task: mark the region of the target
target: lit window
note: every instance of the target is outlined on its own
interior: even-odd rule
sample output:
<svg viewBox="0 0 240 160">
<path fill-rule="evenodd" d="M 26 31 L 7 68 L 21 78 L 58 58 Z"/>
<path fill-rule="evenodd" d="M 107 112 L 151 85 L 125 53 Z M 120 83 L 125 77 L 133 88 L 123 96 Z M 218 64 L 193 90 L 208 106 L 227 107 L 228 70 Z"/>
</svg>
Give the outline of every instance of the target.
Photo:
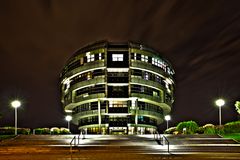
<svg viewBox="0 0 240 160">
<path fill-rule="evenodd" d="M 123 61 L 123 54 L 112 54 L 112 61 Z"/>
<path fill-rule="evenodd" d="M 158 93 L 155 91 L 153 91 L 153 95 L 154 97 L 158 97 Z"/>
<path fill-rule="evenodd" d="M 90 80 L 92 78 L 92 74 L 93 73 L 89 72 L 87 74 L 87 80 Z"/>
<path fill-rule="evenodd" d="M 142 55 L 141 56 L 141 61 L 148 62 L 148 56 Z"/>
<path fill-rule="evenodd" d="M 99 60 L 103 59 L 102 58 L 101 53 L 99 53 Z"/>
<path fill-rule="evenodd" d="M 141 61 L 144 61 L 144 55 L 141 55 Z"/>
<path fill-rule="evenodd" d="M 149 80 L 149 74 L 146 72 L 145 71 L 144 78 L 145 80 Z"/>
<path fill-rule="evenodd" d="M 94 61 L 94 54 L 90 55 L 88 53 L 87 58 L 87 62 L 91 62 Z"/>
</svg>

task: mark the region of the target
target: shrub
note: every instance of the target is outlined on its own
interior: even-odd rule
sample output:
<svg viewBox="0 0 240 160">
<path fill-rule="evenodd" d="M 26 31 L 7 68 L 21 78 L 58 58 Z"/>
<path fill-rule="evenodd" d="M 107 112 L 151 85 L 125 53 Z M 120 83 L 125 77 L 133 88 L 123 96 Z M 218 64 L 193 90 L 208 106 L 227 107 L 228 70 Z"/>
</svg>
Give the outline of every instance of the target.
<svg viewBox="0 0 240 160">
<path fill-rule="evenodd" d="M 240 121 L 233 121 L 235 122 L 230 122 L 225 124 L 224 127 L 224 132 L 227 133 L 240 133 Z"/>
<path fill-rule="evenodd" d="M 22 134 L 26 135 L 30 134 L 31 130 L 32 129 L 26 128 L 18 128 L 17 130 L 18 134 Z"/>
<path fill-rule="evenodd" d="M 196 131 L 196 133 L 201 134 L 205 133 L 204 132 L 204 131 L 203 127 L 199 127 Z"/>
<path fill-rule="evenodd" d="M 1 128 L 0 129 L 0 134 L 3 135 L 14 135 L 15 133 L 15 127 L 3 127 Z M 32 131 L 28 128 L 17 128 L 18 135 L 19 134 L 26 134 L 24 135 L 30 134 L 30 131 Z"/>
<path fill-rule="evenodd" d="M 207 124 L 202 127 L 204 132 L 202 133 L 207 134 L 215 134 L 216 130 L 215 132 L 215 126 L 212 124 Z"/>
<path fill-rule="evenodd" d="M 186 121 L 184 122 L 180 122 L 177 126 L 177 128 L 176 128 L 178 132 L 183 133 L 183 129 L 186 128 L 186 134 L 194 134 L 197 130 L 199 128 L 197 123 L 194 121 Z"/>
<path fill-rule="evenodd" d="M 15 134 L 15 128 L 13 127 L 1 127 L 0 130 L 0 134 L 3 135 L 11 135 Z"/>
<path fill-rule="evenodd" d="M 176 131 L 176 127 L 172 127 L 170 128 L 169 128 L 163 132 L 166 134 L 172 134 Z"/>
<path fill-rule="evenodd" d="M 224 128 L 224 126 L 215 126 L 215 134 L 224 134 L 225 133 Z"/>
<path fill-rule="evenodd" d="M 55 134 L 56 135 L 61 133 L 59 132 L 61 132 L 59 128 L 55 127 L 54 127 L 50 129 L 51 133 L 51 134 Z"/>
<path fill-rule="evenodd" d="M 70 134 L 71 132 L 66 128 L 60 128 L 60 134 Z"/>
</svg>

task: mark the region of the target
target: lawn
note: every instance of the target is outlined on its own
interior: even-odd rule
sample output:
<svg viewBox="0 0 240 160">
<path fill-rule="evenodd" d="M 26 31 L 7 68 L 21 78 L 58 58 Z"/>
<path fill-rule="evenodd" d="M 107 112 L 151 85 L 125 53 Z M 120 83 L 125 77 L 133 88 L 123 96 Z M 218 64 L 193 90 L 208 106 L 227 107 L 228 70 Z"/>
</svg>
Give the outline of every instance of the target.
<svg viewBox="0 0 240 160">
<path fill-rule="evenodd" d="M 5 139 L 9 139 L 15 137 L 15 135 L 0 135 L 0 141 L 4 140 Z"/>
<path fill-rule="evenodd" d="M 240 133 L 230 133 L 228 134 L 224 134 L 223 137 L 226 138 L 231 138 L 237 140 L 239 143 L 240 141 Z"/>
</svg>

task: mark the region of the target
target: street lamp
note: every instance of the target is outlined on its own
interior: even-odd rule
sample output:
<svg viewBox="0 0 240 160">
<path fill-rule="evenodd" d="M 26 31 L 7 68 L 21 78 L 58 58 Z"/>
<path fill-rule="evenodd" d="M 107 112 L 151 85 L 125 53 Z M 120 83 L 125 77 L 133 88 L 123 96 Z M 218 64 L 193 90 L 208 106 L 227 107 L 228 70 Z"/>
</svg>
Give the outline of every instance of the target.
<svg viewBox="0 0 240 160">
<path fill-rule="evenodd" d="M 72 120 L 72 116 L 69 115 L 68 114 L 65 118 L 68 123 L 68 129 L 70 132 L 70 121 Z"/>
<path fill-rule="evenodd" d="M 14 108 L 15 108 L 15 135 L 17 135 L 17 108 L 21 106 L 21 102 L 19 100 L 15 100 L 11 102 L 11 106 Z"/>
<path fill-rule="evenodd" d="M 225 103 L 225 101 L 223 99 L 219 99 L 215 101 L 215 103 L 219 108 L 219 124 L 221 127 L 221 108 Z"/>
<path fill-rule="evenodd" d="M 165 118 L 165 119 L 167 122 L 167 130 L 168 128 L 168 121 L 171 120 L 171 116 L 170 115 L 166 115 Z"/>
</svg>

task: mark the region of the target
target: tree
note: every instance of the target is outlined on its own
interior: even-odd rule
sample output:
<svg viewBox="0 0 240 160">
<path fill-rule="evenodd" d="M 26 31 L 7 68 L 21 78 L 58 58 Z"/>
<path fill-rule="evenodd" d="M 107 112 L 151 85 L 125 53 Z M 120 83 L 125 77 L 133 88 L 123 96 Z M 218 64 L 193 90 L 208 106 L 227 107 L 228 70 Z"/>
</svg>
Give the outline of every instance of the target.
<svg viewBox="0 0 240 160">
<path fill-rule="evenodd" d="M 240 114 L 240 102 L 238 101 L 236 101 L 235 106 L 238 113 Z"/>
</svg>

